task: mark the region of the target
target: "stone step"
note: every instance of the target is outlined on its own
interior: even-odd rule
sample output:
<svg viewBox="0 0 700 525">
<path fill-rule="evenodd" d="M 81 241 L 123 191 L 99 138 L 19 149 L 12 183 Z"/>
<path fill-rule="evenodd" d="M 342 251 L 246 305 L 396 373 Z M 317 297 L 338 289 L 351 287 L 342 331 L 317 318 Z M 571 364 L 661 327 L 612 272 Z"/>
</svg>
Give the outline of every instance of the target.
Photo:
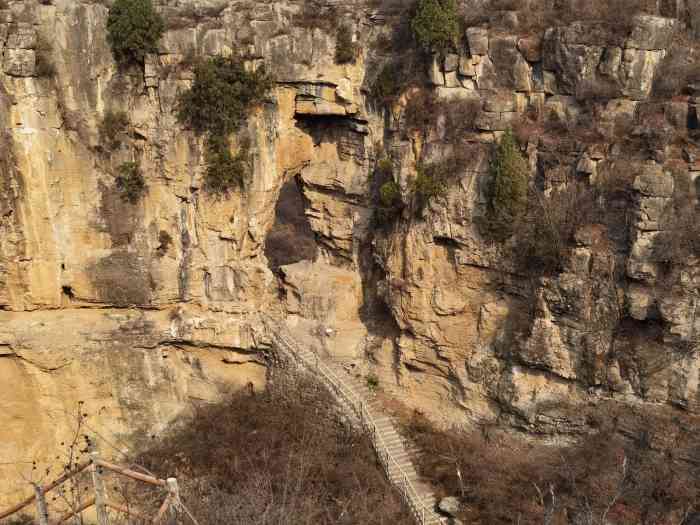
<svg viewBox="0 0 700 525">
<path fill-rule="evenodd" d="M 403 441 L 390 438 L 384 438 L 381 444 L 385 451 L 392 455 L 403 453 L 406 449 L 405 444 Z"/>
<path fill-rule="evenodd" d="M 387 434 L 391 433 L 394 434 L 398 434 L 395 425 L 390 421 L 385 421 L 381 423 L 375 423 L 376 428 L 383 434 Z"/>
<path fill-rule="evenodd" d="M 383 451 L 387 453 L 393 457 L 404 452 L 406 450 L 405 446 L 401 441 L 397 442 L 387 443 L 385 440 L 382 445 Z"/>
<path fill-rule="evenodd" d="M 392 483 L 397 483 L 404 479 L 404 473 L 390 473 L 389 478 Z M 413 473 L 406 472 L 405 474 L 409 482 L 415 482 L 417 479 L 417 475 L 415 472 Z"/>
<path fill-rule="evenodd" d="M 412 461 L 412 455 L 404 449 L 405 450 L 389 451 L 389 453 L 393 458 L 395 460 L 400 462 L 402 460 L 407 459 Z"/>
<path fill-rule="evenodd" d="M 386 447 L 388 448 L 398 443 L 404 444 L 404 438 L 397 434 L 384 438 L 386 437 L 382 436 L 382 444 Z"/>
<path fill-rule="evenodd" d="M 416 471 L 413 465 L 410 461 L 405 462 L 395 462 L 397 463 L 391 462 L 388 468 L 390 472 L 404 472 L 409 475 L 410 475 Z"/>
<path fill-rule="evenodd" d="M 418 477 L 418 475 L 414 468 L 409 464 L 404 464 L 399 467 L 391 466 L 388 469 L 389 475 L 394 477 L 399 478 L 405 473 L 411 480 Z"/>
</svg>

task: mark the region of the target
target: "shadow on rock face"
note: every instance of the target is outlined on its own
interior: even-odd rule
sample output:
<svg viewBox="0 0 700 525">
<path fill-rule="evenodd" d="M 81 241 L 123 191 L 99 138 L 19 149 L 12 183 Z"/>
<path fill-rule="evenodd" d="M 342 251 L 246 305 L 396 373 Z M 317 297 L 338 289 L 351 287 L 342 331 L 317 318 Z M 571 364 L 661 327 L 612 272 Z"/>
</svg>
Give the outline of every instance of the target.
<svg viewBox="0 0 700 525">
<path fill-rule="evenodd" d="M 90 265 L 88 273 L 98 295 L 102 302 L 118 306 L 139 305 L 147 305 L 151 300 L 152 280 L 147 268 L 146 261 L 136 253 L 116 252 Z"/>
<path fill-rule="evenodd" d="M 115 189 L 100 181 L 98 185 L 101 196 L 99 214 L 102 220 L 97 227 L 109 235 L 114 252 L 103 257 L 88 267 L 88 275 L 96 292 L 97 299 L 101 302 L 117 306 L 146 305 L 150 303 L 155 284 L 149 271 L 150 261 L 144 255 L 146 246 L 133 246 L 134 239 L 143 218 L 142 206 L 124 200 Z M 128 247 L 137 248 L 132 252 Z"/>
<path fill-rule="evenodd" d="M 273 227 L 266 238 L 265 253 L 273 270 L 277 270 L 281 266 L 295 263 L 304 260 L 315 260 L 317 253 L 317 247 L 314 233 L 305 214 L 303 197 L 294 179 L 290 179 L 282 188 L 276 208 L 276 219 Z"/>
</svg>

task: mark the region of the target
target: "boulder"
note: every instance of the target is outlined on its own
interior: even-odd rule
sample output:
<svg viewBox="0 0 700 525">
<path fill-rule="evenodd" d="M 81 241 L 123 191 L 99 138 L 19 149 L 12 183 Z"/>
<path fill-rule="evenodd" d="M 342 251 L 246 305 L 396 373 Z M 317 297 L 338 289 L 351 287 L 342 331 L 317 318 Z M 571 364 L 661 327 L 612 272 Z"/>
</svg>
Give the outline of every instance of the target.
<svg viewBox="0 0 700 525">
<path fill-rule="evenodd" d="M 692 30 L 695 38 L 700 38 L 700 0 L 689 0 L 687 4 L 688 15 L 690 27 Z"/>
<path fill-rule="evenodd" d="M 560 92 L 567 94 L 575 94 L 578 86 L 585 83 L 590 84 L 594 83 L 599 64 L 603 55 L 604 46 L 587 44 L 571 43 L 567 35 L 567 28 L 556 28 L 547 30 L 543 44 L 543 65 L 545 70 L 555 74 Z"/>
<path fill-rule="evenodd" d="M 625 43 L 625 47 L 642 50 L 660 50 L 668 48 L 678 25 L 675 19 L 657 16 L 646 15 L 642 14 L 634 17 L 634 28 L 630 36 Z"/>
<path fill-rule="evenodd" d="M 643 100 L 649 97 L 656 72 L 659 65 L 667 52 L 663 50 L 651 51 L 626 48 L 623 53 L 622 71 L 623 93 L 628 97 L 634 100 Z"/>
<path fill-rule="evenodd" d="M 466 33 L 470 52 L 473 55 L 484 55 L 488 54 L 489 48 L 489 43 L 488 30 L 483 28 L 474 27 L 466 29 Z"/>
<path fill-rule="evenodd" d="M 517 41 L 515 37 L 507 36 L 498 36 L 492 38 L 490 42 L 489 55 L 495 67 L 497 80 L 499 87 L 509 88 L 519 91 L 532 91 L 532 75 L 531 68 L 520 52 L 517 47 Z"/>
<path fill-rule="evenodd" d="M 431 63 L 429 67 L 429 79 L 431 83 L 436 86 L 443 86 L 445 83 L 444 75 L 439 64 L 437 56 L 433 56 Z"/>
<path fill-rule="evenodd" d="M 542 39 L 537 36 L 529 36 L 524 38 L 519 39 L 517 45 L 518 49 L 526 60 L 530 62 L 537 62 L 541 60 L 542 56 Z"/>
<path fill-rule="evenodd" d="M 459 81 L 456 71 L 449 71 L 451 72 L 446 72 L 444 77 L 445 79 L 445 87 L 450 88 L 461 87 L 461 83 Z"/>
<path fill-rule="evenodd" d="M 472 77 L 476 75 L 476 70 L 472 61 L 472 57 L 462 56 L 459 62 L 459 74 L 464 77 Z"/>
<path fill-rule="evenodd" d="M 457 497 L 452 496 L 448 497 L 442 498 L 438 504 L 438 510 L 443 514 L 448 516 L 455 517 L 459 511 L 460 507 L 460 503 Z"/>
<path fill-rule="evenodd" d="M 460 63 L 460 59 L 459 55 L 455 54 L 449 54 L 445 57 L 444 64 L 444 69 L 445 73 L 455 71 L 458 69 Z"/>
<path fill-rule="evenodd" d="M 37 41 L 37 35 L 35 29 L 31 25 L 24 23 L 19 23 L 15 29 L 10 32 L 6 45 L 7 48 L 14 49 L 32 49 L 36 47 Z"/>
<path fill-rule="evenodd" d="M 664 170 L 658 164 L 648 164 L 643 167 L 642 172 L 635 180 L 633 186 L 635 190 L 645 197 L 671 197 L 674 189 L 674 180 L 672 175 Z"/>
</svg>

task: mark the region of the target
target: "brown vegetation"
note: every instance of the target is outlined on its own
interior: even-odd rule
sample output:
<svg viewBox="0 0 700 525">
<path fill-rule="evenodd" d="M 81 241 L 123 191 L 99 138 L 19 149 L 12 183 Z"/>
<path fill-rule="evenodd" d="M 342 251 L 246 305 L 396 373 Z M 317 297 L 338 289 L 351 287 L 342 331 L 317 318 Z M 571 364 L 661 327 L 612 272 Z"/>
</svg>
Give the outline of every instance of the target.
<svg viewBox="0 0 700 525">
<path fill-rule="evenodd" d="M 339 413 L 328 392 L 311 379 L 276 379 L 264 393 L 238 393 L 222 404 L 196 408 L 194 416 L 179 429 L 152 446 L 138 462 L 160 474 L 176 475 L 181 482 L 182 497 L 201 524 L 230 523 L 261 524 L 369 524 L 408 523 L 412 520 L 402 506 L 400 498 L 383 475 L 368 438 L 351 427 Z"/>
<path fill-rule="evenodd" d="M 479 98 L 469 99 L 457 98 L 439 99 L 434 92 L 426 89 L 418 89 L 408 97 L 404 113 L 404 126 L 407 131 L 419 131 L 426 134 L 433 130 L 437 130 L 441 128 L 444 141 L 450 143 L 460 142 L 468 133 L 474 131 L 475 123 L 481 109 L 481 103 Z"/>
<path fill-rule="evenodd" d="M 374 45 L 379 55 L 386 56 L 385 60 L 381 61 L 374 73 L 368 76 L 369 84 L 368 89 L 373 98 L 377 101 L 386 104 L 394 102 L 400 94 L 412 86 L 422 86 L 426 84 L 428 54 L 417 46 L 410 24 L 411 3 L 402 3 L 399 8 L 398 16 L 391 21 L 388 35 L 383 33 L 378 38 Z"/>
<path fill-rule="evenodd" d="M 663 230 L 656 239 L 654 246 L 654 256 L 656 260 L 669 264 L 682 265 L 687 262 L 690 257 L 700 257 L 700 224 L 697 219 L 698 215 L 698 185 L 691 180 L 687 171 L 676 171 L 674 175 L 674 194 L 664 213 L 662 228 Z"/>
<path fill-rule="evenodd" d="M 541 31 L 549 27 L 564 25 L 577 21 L 597 23 L 612 36 L 619 38 L 624 38 L 632 28 L 633 16 L 638 13 L 656 13 L 656 3 L 651 0 L 589 0 L 582 2 L 575 0 L 533 0 L 527 3 L 520 0 L 492 0 L 483 13 L 469 13 L 468 24 L 473 25 L 477 23 L 487 21 L 495 25 L 502 25 L 505 19 L 501 16 L 503 12 L 517 12 L 517 28 L 522 31 Z"/>
<path fill-rule="evenodd" d="M 338 29 L 338 22 L 340 19 L 336 5 L 329 5 L 321 0 L 305 0 L 302 4 L 300 11 L 293 17 L 293 24 L 296 26 L 311 29 L 319 29 L 331 33 Z"/>
<path fill-rule="evenodd" d="M 689 83 L 700 81 L 700 72 L 697 64 L 700 59 L 700 42 L 692 39 L 684 32 L 678 32 L 670 48 L 656 71 L 652 88 L 652 96 L 656 98 L 670 98 L 685 94 Z"/>
<path fill-rule="evenodd" d="M 496 435 L 453 429 L 446 431 L 437 430 L 422 416 L 415 414 L 405 422 L 405 431 L 416 443 L 420 451 L 419 470 L 442 495 L 458 496 L 462 504 L 460 519 L 467 523 L 561 525 L 572 523 L 630 525 L 635 524 L 652 525 L 683 522 L 698 502 L 698 487 L 694 465 L 685 461 L 685 456 L 692 448 L 692 443 L 658 443 L 647 428 L 663 428 L 661 421 L 643 418 L 631 429 L 626 427 L 627 438 L 622 437 L 622 428 L 616 415 L 597 422 L 598 430 L 575 445 L 558 448 L 529 443 L 512 435 Z"/>
</svg>

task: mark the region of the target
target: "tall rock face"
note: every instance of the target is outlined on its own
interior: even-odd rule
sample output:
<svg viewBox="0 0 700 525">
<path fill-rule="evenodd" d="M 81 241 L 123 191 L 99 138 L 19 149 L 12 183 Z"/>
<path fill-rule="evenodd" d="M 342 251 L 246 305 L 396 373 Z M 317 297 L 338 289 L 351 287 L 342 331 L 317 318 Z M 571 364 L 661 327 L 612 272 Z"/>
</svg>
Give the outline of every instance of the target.
<svg viewBox="0 0 700 525">
<path fill-rule="evenodd" d="M 439 101 L 470 101 L 479 111 L 459 142 L 470 154 L 449 177 L 448 192 L 417 211 L 409 202 L 399 217 L 383 226 L 376 221 L 373 175 L 379 158 L 389 157 L 396 186 L 408 193 L 421 163 L 446 157 L 456 146 L 444 117 L 425 133 L 413 133 L 404 125 L 409 89 L 388 109 L 369 97 L 369 87 L 390 55 L 380 45 L 401 13 L 401 2 L 319 2 L 312 18 L 302 1 L 177 0 L 158 4 L 168 26 L 157 53 L 147 56 L 144 66 L 118 70 L 106 41 L 107 7 L 98 1 L 0 1 L 0 119 L 0 378 L 4 379 L 0 402 L 0 504 L 21 497 L 25 460 L 48 462 L 73 427 L 77 408 L 88 414 L 90 429 L 125 447 L 164 430 L 194 400 L 212 401 L 231 388 L 264 386 L 268 344 L 258 316 L 264 311 L 286 315 L 300 339 L 379 377 L 382 388 L 445 424 L 496 423 L 554 437 L 587 430 L 580 408 L 609 400 L 639 405 L 667 405 L 668 410 L 696 410 L 698 371 L 695 308 L 698 286 L 696 259 L 669 264 L 654 250 L 655 240 L 679 228 L 672 218 L 677 168 L 696 178 L 700 172 L 698 141 L 655 142 L 649 154 L 635 155 L 626 212 L 612 226 L 594 222 L 576 232 L 559 272 L 534 278 L 516 265 L 511 250 L 483 238 L 477 226 L 485 212 L 492 143 L 534 111 L 555 115 L 563 129 L 597 128 L 609 131 L 648 115 L 657 128 L 686 137 L 697 125 L 698 86 L 689 81 L 690 96 L 655 99 L 653 86 L 678 33 L 694 23 L 688 7 L 680 18 L 641 14 L 624 38 L 616 38 L 583 21 L 528 34 L 481 25 L 469 27 L 457 52 L 429 60 L 424 70 Z M 177 95 L 192 82 L 191 56 L 241 53 L 250 68 L 266 64 L 277 86 L 248 119 L 243 131 L 250 139 L 254 165 L 243 190 L 216 197 L 204 190 L 204 139 L 177 123 Z M 605 166 L 623 161 L 623 146 L 604 137 L 563 146 L 537 130 L 522 141 L 533 169 L 532 184 L 552 190 L 572 177 L 594 186 Z M 320 249 L 318 258 L 270 272 L 263 249 L 282 185 L 295 177 Z M 139 162 L 148 191 L 136 204 L 121 199 L 115 189 L 117 169 L 123 162 Z M 336 30 L 323 22 L 330 14 L 349 26 L 359 49 L 354 63 L 335 64 Z M 98 129 L 109 112 L 125 111 L 130 124 L 122 145 L 110 151 Z M 598 113 L 592 125 L 590 97 Z"/>
<path fill-rule="evenodd" d="M 147 57 L 144 66 L 118 70 L 106 40 L 107 7 L 100 2 L 52 1 L 4 2 L 0 15 L 0 116 L 2 123 L 0 194 L 0 376 L 3 380 L 0 409 L 6 421 L 0 432 L 0 504 L 25 495 L 26 461 L 50 462 L 74 428 L 78 411 L 88 414 L 90 428 L 121 448 L 159 433 L 194 400 L 212 401 L 227 391 L 252 383 L 257 389 L 265 386 L 267 345 L 257 314 L 277 308 L 278 285 L 262 252 L 266 235 L 273 222 L 276 200 L 283 182 L 305 169 L 322 179 L 324 167 L 337 171 L 338 183 L 347 183 L 367 162 L 345 157 L 334 142 L 322 148 L 313 123 L 305 129 L 295 120 L 296 114 L 340 116 L 347 124 L 331 131 L 340 138 L 363 132 L 358 102 L 364 69 L 334 65 L 332 36 L 295 27 L 289 22 L 299 6 L 261 2 L 168 2 L 159 7 L 169 26 L 158 53 Z M 242 51 L 251 66 L 266 60 L 279 82 L 266 101 L 252 112 L 244 130 L 251 141 L 253 169 L 245 190 L 215 197 L 203 190 L 204 139 L 179 126 L 176 116 L 177 95 L 193 81 L 189 56 L 226 54 Z M 115 187 L 118 167 L 125 162 L 138 162 L 146 182 L 146 194 L 136 204 L 121 198 Z M 129 121 L 122 145 L 111 151 L 99 130 L 107 113 L 125 111 Z M 331 229 L 337 228 L 331 215 L 318 218 Z"/>
</svg>

